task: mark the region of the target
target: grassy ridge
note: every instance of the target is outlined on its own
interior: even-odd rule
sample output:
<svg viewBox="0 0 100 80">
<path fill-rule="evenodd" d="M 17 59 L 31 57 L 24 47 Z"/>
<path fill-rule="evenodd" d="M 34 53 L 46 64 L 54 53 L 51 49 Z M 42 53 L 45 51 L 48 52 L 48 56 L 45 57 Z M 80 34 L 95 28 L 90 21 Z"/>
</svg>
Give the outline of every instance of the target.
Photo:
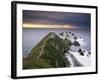
<svg viewBox="0 0 100 80">
<path fill-rule="evenodd" d="M 60 38 L 60 37 L 55 34 L 55 37 L 54 38 L 50 38 L 51 33 L 49 34 L 40 41 L 40 43 L 35 46 L 31 51 L 29 55 L 25 58 L 23 58 L 23 69 L 30 69 L 45 68 L 52 68 L 65 67 L 69 67 L 70 65 L 69 66 L 69 61 L 66 59 L 65 58 L 63 53 L 65 49 L 70 47 L 70 42 L 71 44 L 70 40 L 67 39 L 67 38 L 64 40 Z M 41 51 L 43 47 L 43 50 L 43 51 L 41 55 L 39 56 L 39 55 Z M 37 56 L 38 56 L 40 57 L 38 59 Z M 44 41 L 45 42 L 45 46 L 44 43 Z M 43 44 L 44 45 L 44 49 L 43 46 Z"/>
</svg>

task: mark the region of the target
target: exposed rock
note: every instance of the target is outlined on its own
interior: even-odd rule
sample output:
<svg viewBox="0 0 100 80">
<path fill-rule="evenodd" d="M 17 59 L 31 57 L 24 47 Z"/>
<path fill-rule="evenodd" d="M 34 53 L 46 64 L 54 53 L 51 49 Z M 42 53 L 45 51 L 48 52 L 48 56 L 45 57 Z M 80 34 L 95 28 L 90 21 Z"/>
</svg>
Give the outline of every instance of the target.
<svg viewBox="0 0 100 80">
<path fill-rule="evenodd" d="M 74 39 L 77 40 L 77 36 L 75 34 Z"/>
<path fill-rule="evenodd" d="M 81 47 L 79 50 L 78 48 L 78 52 L 81 53 L 82 51 Z"/>
<path fill-rule="evenodd" d="M 74 36 L 74 33 L 72 33 L 72 36 Z"/>
<path fill-rule="evenodd" d="M 82 52 L 79 53 L 81 54 L 79 55 L 84 56 L 84 53 Z"/>
<path fill-rule="evenodd" d="M 84 56 L 84 53 L 81 48 L 77 50 L 79 51 L 77 52 L 79 52 L 81 56 Z"/>
<path fill-rule="evenodd" d="M 82 51 L 85 52 L 85 50 Z"/>
<path fill-rule="evenodd" d="M 80 45 L 78 41 L 74 41 L 73 44 L 73 45 L 77 46 L 81 46 Z"/>
<path fill-rule="evenodd" d="M 63 36 L 64 35 L 63 31 L 62 33 L 59 33 L 59 35 Z"/>
<path fill-rule="evenodd" d="M 65 33 L 68 34 L 68 32 Z"/>
<path fill-rule="evenodd" d="M 70 32 L 69 32 L 70 34 L 72 33 Z"/>
<path fill-rule="evenodd" d="M 91 55 L 91 52 L 89 52 L 87 53 Z"/>
<path fill-rule="evenodd" d="M 66 37 L 69 37 L 69 35 L 66 35 Z"/>
</svg>

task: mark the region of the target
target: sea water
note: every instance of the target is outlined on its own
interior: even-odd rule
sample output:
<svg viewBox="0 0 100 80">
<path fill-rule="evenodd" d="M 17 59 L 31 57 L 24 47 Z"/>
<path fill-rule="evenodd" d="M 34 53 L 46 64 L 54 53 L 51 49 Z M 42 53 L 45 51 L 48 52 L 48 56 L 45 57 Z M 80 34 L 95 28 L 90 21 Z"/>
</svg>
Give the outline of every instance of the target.
<svg viewBox="0 0 100 80">
<path fill-rule="evenodd" d="M 48 28 L 42 29 L 33 29 L 23 28 L 22 37 L 22 47 L 23 51 L 22 49 L 23 53 L 23 56 L 27 55 L 32 49 L 34 47 L 49 33 L 52 31 L 56 33 L 55 34 L 59 35 L 59 33 L 65 32 L 69 32 L 73 33 L 79 37 L 81 37 L 82 40 L 83 38 L 85 45 L 84 43 L 81 47 L 88 51 L 92 50 L 91 49 L 91 37 L 90 30 L 82 29 L 83 30 L 79 29 L 64 29 L 66 28 L 60 29 L 62 28 L 58 29 L 57 28 L 53 29 L 46 29 Z"/>
</svg>

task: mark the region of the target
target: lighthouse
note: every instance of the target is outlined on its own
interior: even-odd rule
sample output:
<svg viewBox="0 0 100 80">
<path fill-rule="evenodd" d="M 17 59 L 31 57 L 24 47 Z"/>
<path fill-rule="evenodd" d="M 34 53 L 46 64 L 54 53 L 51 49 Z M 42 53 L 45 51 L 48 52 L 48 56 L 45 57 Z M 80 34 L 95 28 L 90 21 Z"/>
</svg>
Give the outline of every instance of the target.
<svg viewBox="0 0 100 80">
<path fill-rule="evenodd" d="M 54 31 L 49 32 L 51 33 L 50 38 L 54 38 L 55 36 L 55 35 Z"/>
</svg>

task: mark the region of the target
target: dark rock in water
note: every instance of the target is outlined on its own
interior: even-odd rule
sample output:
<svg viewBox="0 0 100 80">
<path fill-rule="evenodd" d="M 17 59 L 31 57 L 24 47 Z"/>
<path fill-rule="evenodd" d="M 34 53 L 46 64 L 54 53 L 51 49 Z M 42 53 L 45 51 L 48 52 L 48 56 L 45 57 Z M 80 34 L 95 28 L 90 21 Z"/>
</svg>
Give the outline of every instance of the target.
<svg viewBox="0 0 100 80">
<path fill-rule="evenodd" d="M 89 55 L 86 56 L 89 57 Z"/>
<path fill-rule="evenodd" d="M 73 45 L 77 46 L 81 46 L 80 45 L 78 41 L 74 41 L 73 44 Z"/>
<path fill-rule="evenodd" d="M 69 32 L 70 34 L 72 33 L 70 32 Z"/>
<path fill-rule="evenodd" d="M 91 55 L 91 52 L 89 52 L 87 53 Z"/>
<path fill-rule="evenodd" d="M 82 52 L 79 53 L 81 54 L 79 55 L 84 56 L 84 53 Z"/>
<path fill-rule="evenodd" d="M 74 39 L 77 40 L 77 36 L 75 34 Z"/>
<path fill-rule="evenodd" d="M 82 51 L 85 52 L 85 50 Z"/>
<path fill-rule="evenodd" d="M 66 35 L 66 37 L 69 37 L 69 35 Z"/>
<path fill-rule="evenodd" d="M 59 33 L 59 35 L 63 36 L 64 33 L 62 32 L 63 33 Z"/>
<path fill-rule="evenodd" d="M 79 52 L 81 56 L 84 56 L 84 50 L 83 52 L 81 48 L 77 50 L 79 51 L 77 52 Z"/>
<path fill-rule="evenodd" d="M 78 52 L 81 53 L 82 51 L 81 47 L 79 50 L 78 48 Z"/>
<path fill-rule="evenodd" d="M 68 34 L 68 32 L 65 33 Z"/>
<path fill-rule="evenodd" d="M 74 33 L 72 33 L 72 36 L 74 36 Z"/>
</svg>

